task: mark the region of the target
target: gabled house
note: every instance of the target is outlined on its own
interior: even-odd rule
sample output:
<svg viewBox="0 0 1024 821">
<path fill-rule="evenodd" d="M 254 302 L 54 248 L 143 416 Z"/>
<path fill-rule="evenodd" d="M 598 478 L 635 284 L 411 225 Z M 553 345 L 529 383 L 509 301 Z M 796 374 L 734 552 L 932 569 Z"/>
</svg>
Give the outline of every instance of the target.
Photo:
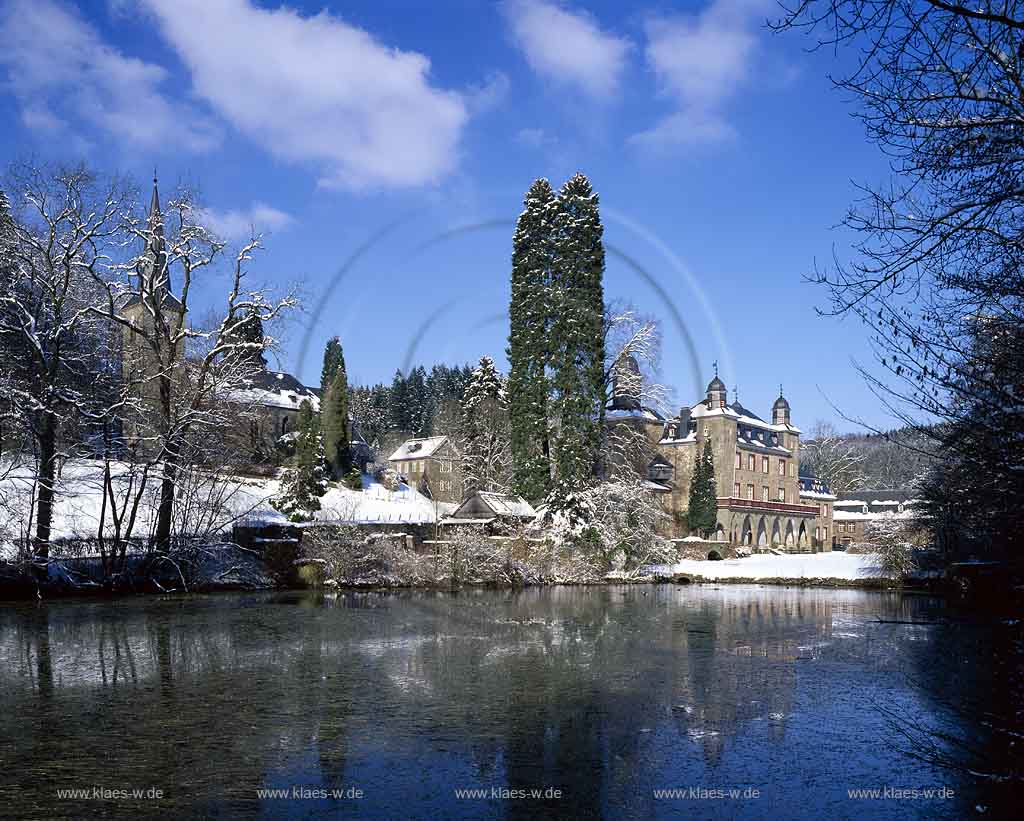
<svg viewBox="0 0 1024 821">
<path fill-rule="evenodd" d="M 489 533 L 501 532 L 505 526 L 525 524 L 536 518 L 537 512 L 526 500 L 517 495 L 483 491 L 475 491 L 464 499 L 451 515 L 442 520 L 441 524 L 446 527 L 480 527 Z"/>
<path fill-rule="evenodd" d="M 389 465 L 415 489 L 438 502 L 461 502 L 463 495 L 463 479 L 461 467 L 461 455 L 447 436 L 408 439 L 388 457 Z"/>
</svg>

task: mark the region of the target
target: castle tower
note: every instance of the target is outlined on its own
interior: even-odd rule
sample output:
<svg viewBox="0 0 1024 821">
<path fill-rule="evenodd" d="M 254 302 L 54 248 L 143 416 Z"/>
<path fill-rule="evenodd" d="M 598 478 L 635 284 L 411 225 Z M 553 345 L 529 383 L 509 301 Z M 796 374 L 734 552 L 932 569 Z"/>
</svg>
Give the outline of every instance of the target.
<svg viewBox="0 0 1024 821">
<path fill-rule="evenodd" d="M 772 422 L 776 425 L 791 425 L 790 405 L 783 395 L 781 384 L 779 396 L 775 401 L 772 408 Z"/>
<path fill-rule="evenodd" d="M 727 389 L 725 384 L 718 376 L 716 371 L 716 375 L 707 388 L 706 405 L 708 409 L 712 410 L 727 407 Z"/>
<path fill-rule="evenodd" d="M 171 373 L 180 362 L 183 352 L 181 343 L 170 346 L 171 335 L 183 324 L 185 311 L 181 303 L 171 292 L 162 213 L 160 207 L 157 181 L 154 177 L 144 250 L 139 260 L 131 294 L 120 313 L 135 327 L 124 327 L 122 341 L 122 376 L 129 395 L 138 401 L 141 418 L 126 420 L 125 440 L 130 446 L 147 435 L 143 430 L 156 414 L 160 399 L 160 377 Z"/>
<path fill-rule="evenodd" d="M 630 354 L 619 359 L 613 367 L 612 378 L 612 403 L 610 409 L 615 410 L 627 410 L 632 411 L 641 409 L 642 378 L 637 360 Z"/>
</svg>

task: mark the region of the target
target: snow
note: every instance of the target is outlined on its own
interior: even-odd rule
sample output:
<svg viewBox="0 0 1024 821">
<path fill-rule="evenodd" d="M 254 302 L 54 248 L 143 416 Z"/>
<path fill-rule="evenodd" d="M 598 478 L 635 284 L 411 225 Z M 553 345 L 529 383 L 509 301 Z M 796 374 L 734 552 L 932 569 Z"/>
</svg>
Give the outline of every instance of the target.
<svg viewBox="0 0 1024 821">
<path fill-rule="evenodd" d="M 447 440 L 447 436 L 438 436 L 440 437 L 418 438 L 410 439 L 405 442 L 388 457 L 388 461 L 396 461 L 427 458 L 437 451 Z"/>
<path fill-rule="evenodd" d="M 850 554 L 843 552 L 826 552 L 815 554 L 800 554 L 780 555 L 760 554 L 744 558 L 715 561 L 683 560 L 671 565 L 651 566 L 650 571 L 660 574 L 684 574 L 709 580 L 730 579 L 831 579 L 852 581 L 879 577 L 878 558 L 875 554 Z"/>
<path fill-rule="evenodd" d="M 334 523 L 362 523 L 429 524 L 453 511 L 455 504 L 436 502 L 404 484 L 394 492 L 367 478 L 361 492 L 343 486 L 330 488 L 321 499 L 322 509 L 316 513 L 316 520 Z M 63 465 L 58 483 L 51 536 L 56 540 L 81 538 L 90 539 L 96 536 L 102 504 L 103 463 L 97 460 L 77 459 L 68 461 Z M 238 476 L 220 476 L 221 489 L 213 495 L 223 500 L 224 507 L 214 531 L 228 533 L 235 522 L 283 523 L 288 520 L 270 506 L 270 499 L 280 491 L 279 479 Z M 31 465 L 9 470 L 0 483 L 0 495 L 7 498 L 14 510 L 29 512 L 33 479 Z M 133 535 L 144 538 L 149 535 L 155 523 L 160 473 L 152 474 Z M 15 521 L 0 522 L 0 555 L 11 552 L 14 548 L 6 539 L 18 536 L 25 525 Z M 128 468 L 125 464 L 114 463 L 111 471 L 116 488 L 127 480 Z"/>
<path fill-rule="evenodd" d="M 606 419 L 618 419 L 635 418 L 653 422 L 663 422 L 664 419 L 648 408 L 634 409 L 636 410 L 624 409 L 609 409 L 605 411 Z"/>
<path fill-rule="evenodd" d="M 230 392 L 229 398 L 234 401 L 245 404 L 252 404 L 287 409 L 298 410 L 303 401 L 309 401 L 314 412 L 320 412 L 320 399 L 312 392 L 304 394 L 289 390 L 272 391 L 259 388 L 250 388 Z"/>
</svg>

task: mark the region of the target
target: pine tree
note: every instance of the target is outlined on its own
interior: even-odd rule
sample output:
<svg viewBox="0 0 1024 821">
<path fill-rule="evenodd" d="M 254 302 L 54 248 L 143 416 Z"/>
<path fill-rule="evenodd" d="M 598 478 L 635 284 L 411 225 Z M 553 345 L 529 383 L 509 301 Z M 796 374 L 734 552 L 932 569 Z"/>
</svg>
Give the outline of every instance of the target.
<svg viewBox="0 0 1024 821">
<path fill-rule="evenodd" d="M 696 531 L 703 537 L 714 531 L 717 525 L 717 495 L 713 455 L 710 440 L 705 440 L 703 453 L 697 458 L 690 486 L 688 512 L 688 523 L 691 530 Z"/>
<path fill-rule="evenodd" d="M 426 436 L 429 430 L 428 424 L 429 400 L 426 382 L 426 371 L 421 365 L 411 371 L 406 381 L 405 390 L 407 407 L 406 411 L 408 431 L 417 437 Z"/>
<path fill-rule="evenodd" d="M 342 367 L 335 371 L 333 379 L 321 401 L 321 418 L 324 446 L 329 466 L 333 475 L 340 478 L 350 473 L 352 466 L 349 427 L 349 400 L 346 370 Z"/>
<path fill-rule="evenodd" d="M 335 336 L 328 341 L 325 347 L 321 378 L 321 388 L 322 394 L 326 395 L 328 389 L 332 383 L 338 370 L 345 371 L 345 365 L 343 352 L 339 337 Z"/>
<path fill-rule="evenodd" d="M 264 353 L 267 342 L 265 336 L 261 318 L 258 310 L 251 308 L 246 310 L 238 320 L 229 327 L 224 338 L 225 343 L 233 347 L 228 350 L 225 355 L 231 357 L 235 361 L 249 365 L 257 369 L 266 368 L 267 363 Z"/>
<path fill-rule="evenodd" d="M 462 403 L 462 467 L 468 493 L 475 490 L 496 491 L 507 491 L 510 465 L 509 425 L 505 386 L 492 358 L 483 356 L 465 392 Z"/>
<path fill-rule="evenodd" d="M 304 400 L 300 406 L 298 429 L 299 433 L 296 442 L 296 466 L 287 471 L 282 481 L 280 494 L 271 500 L 272 506 L 293 521 L 303 521 L 311 519 L 314 512 L 321 509 L 320 499 L 327 491 L 327 466 L 319 423 L 308 400 Z"/>
<path fill-rule="evenodd" d="M 538 179 L 531 186 L 524 199 L 524 209 L 518 219 L 513 241 L 508 359 L 510 364 L 508 389 L 515 490 L 527 499 L 536 500 L 544 498 L 550 490 L 551 474 L 548 434 L 548 398 L 549 388 L 546 372 L 548 358 L 549 304 L 553 250 L 551 227 L 554 194 L 547 179 Z"/>
<path fill-rule="evenodd" d="M 400 370 L 396 370 L 388 395 L 389 404 L 388 411 L 388 430 L 404 433 L 410 433 L 408 407 L 407 382 Z"/>
<path fill-rule="evenodd" d="M 560 493 L 575 491 L 588 485 L 600 472 L 599 462 L 604 416 L 604 312 L 603 277 L 605 262 L 597 195 L 584 175 L 578 173 L 563 185 L 556 202 L 548 208 L 553 215 L 554 247 L 549 304 L 553 315 L 548 336 L 551 388 L 549 412 L 554 430 L 553 455 L 557 487 Z"/>
</svg>

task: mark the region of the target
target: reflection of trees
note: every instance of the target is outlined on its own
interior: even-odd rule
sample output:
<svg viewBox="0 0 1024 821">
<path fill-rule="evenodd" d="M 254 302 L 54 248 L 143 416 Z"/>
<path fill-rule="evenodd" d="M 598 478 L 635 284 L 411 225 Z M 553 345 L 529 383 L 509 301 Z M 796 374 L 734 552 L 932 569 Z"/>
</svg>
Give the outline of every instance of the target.
<svg viewBox="0 0 1024 821">
<path fill-rule="evenodd" d="M 725 765 L 743 731 L 757 732 L 770 744 L 784 741 L 802 667 L 822 655 L 875 669 L 901 671 L 909 658 L 927 672 L 935 697 L 1007 690 L 1012 670 L 968 667 L 940 687 L 934 669 L 938 629 L 864 624 L 864 607 L 911 620 L 906 599 L 831 591 L 605 587 L 538 589 L 519 593 L 401 594 L 344 593 L 326 600 L 302 595 L 217 597 L 78 604 L 0 612 L 0 689 L 5 695 L 0 721 L 0 751 L 6 760 L 32 762 L 39 807 L 46 807 L 56 786 L 161 786 L 169 791 L 165 810 L 202 815 L 221 809 L 246 814 L 254 809 L 256 787 L 298 784 L 350 787 L 373 761 L 395 777 L 419 767 L 417 756 L 440 752 L 469 766 L 479 787 L 561 788 L 560 802 L 508 802 L 499 811 L 513 816 L 601 816 L 617 800 L 633 800 L 649 771 L 694 773 Z"/>
</svg>

